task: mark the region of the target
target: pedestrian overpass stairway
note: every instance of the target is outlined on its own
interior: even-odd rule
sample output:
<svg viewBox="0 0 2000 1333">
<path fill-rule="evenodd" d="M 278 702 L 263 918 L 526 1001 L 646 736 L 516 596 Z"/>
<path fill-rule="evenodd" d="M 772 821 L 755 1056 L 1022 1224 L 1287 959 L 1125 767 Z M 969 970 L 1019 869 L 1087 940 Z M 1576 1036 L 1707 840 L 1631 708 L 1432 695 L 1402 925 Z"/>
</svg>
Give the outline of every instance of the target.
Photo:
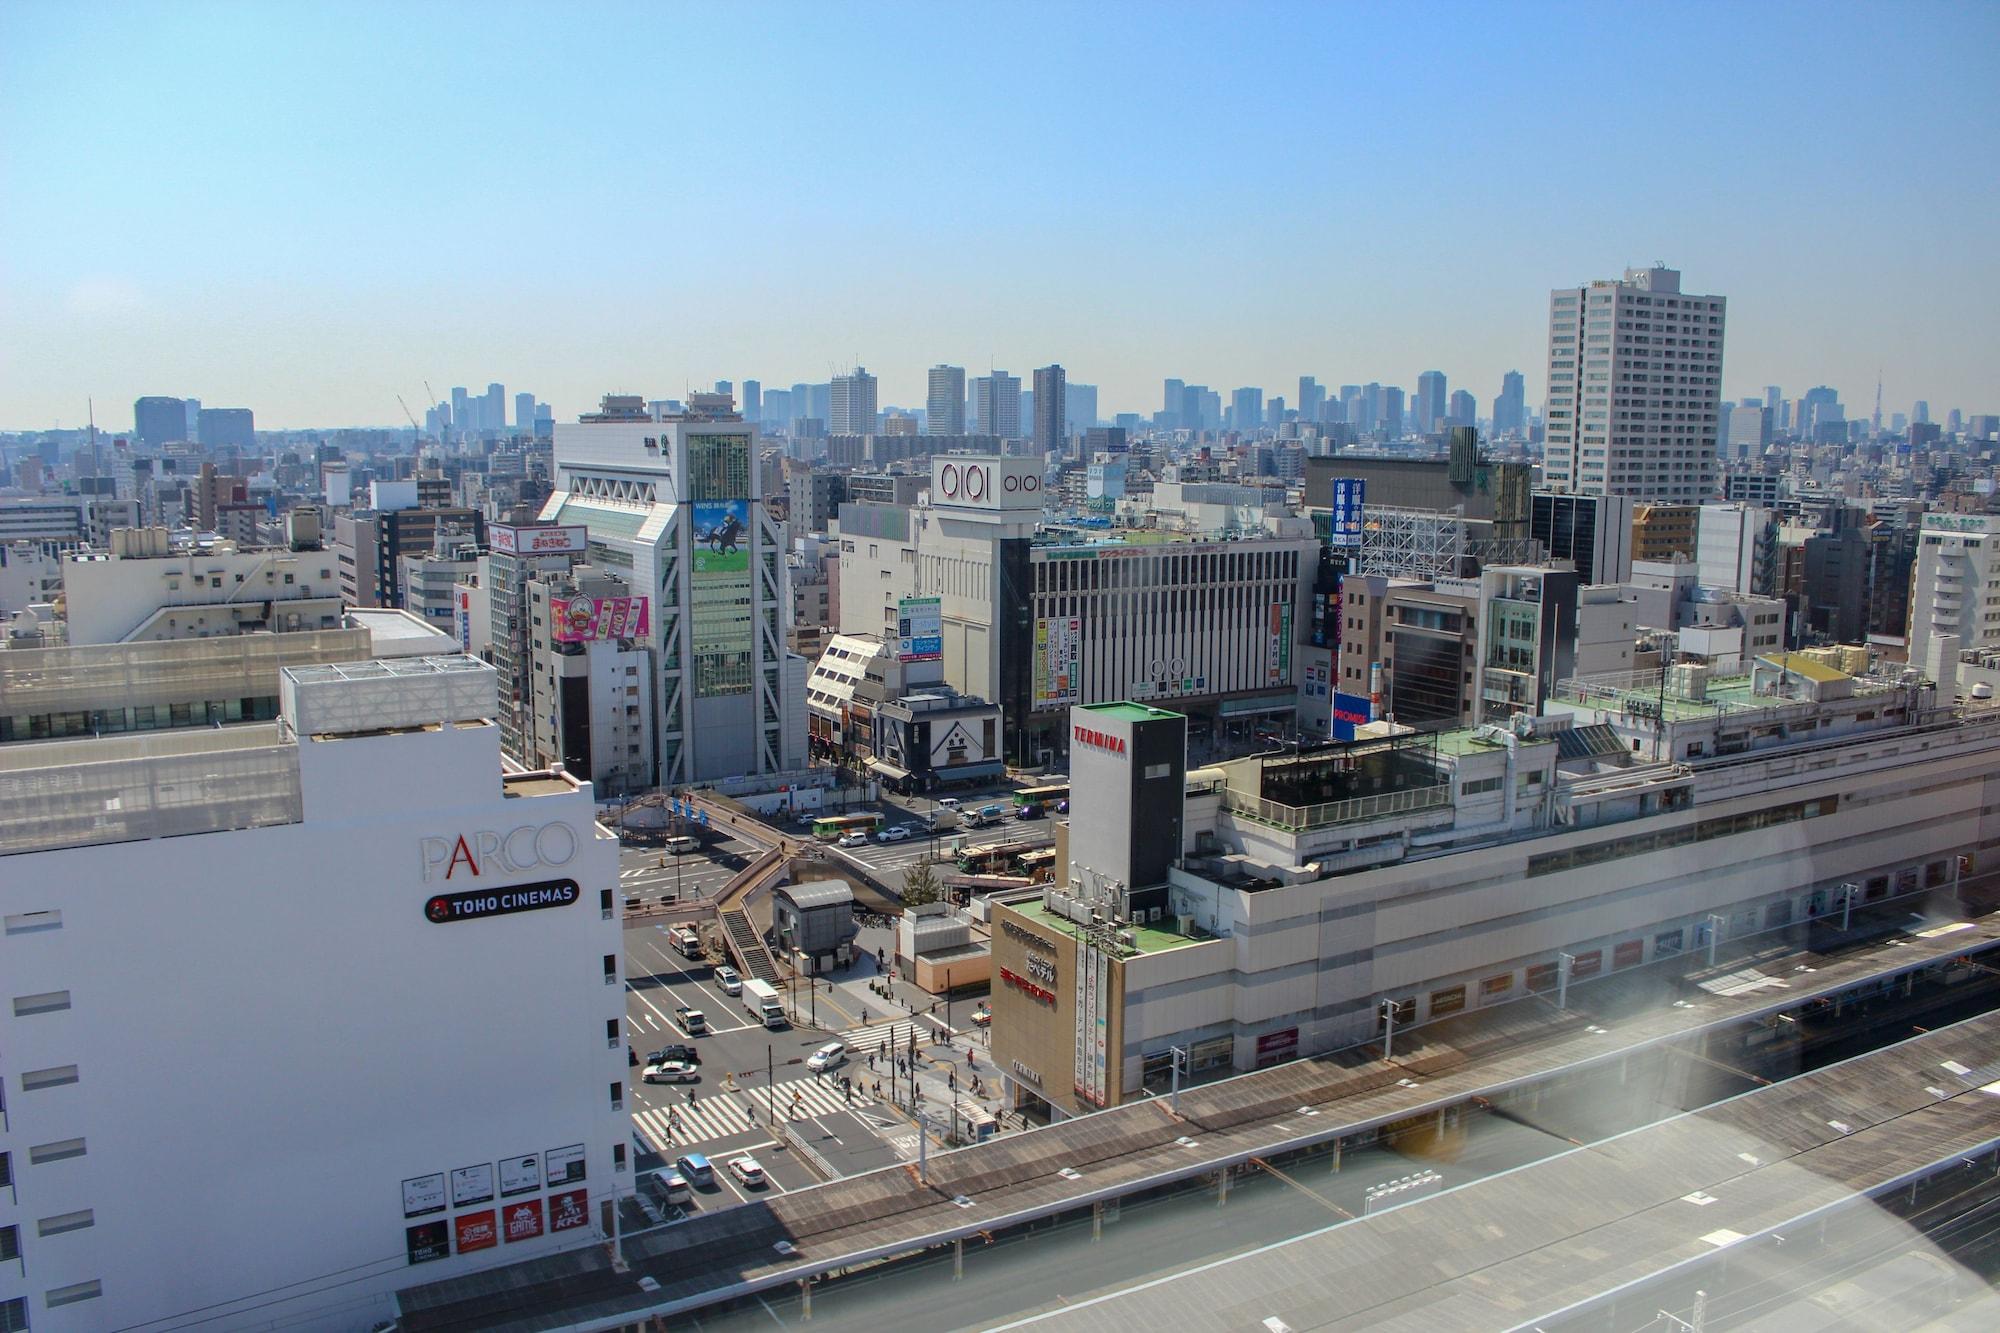
<svg viewBox="0 0 2000 1333">
<path fill-rule="evenodd" d="M 780 982 L 780 977 L 776 962 L 744 909 L 740 907 L 721 909 L 718 915 L 723 930 L 725 950 L 743 974 L 776 985 Z"/>
</svg>

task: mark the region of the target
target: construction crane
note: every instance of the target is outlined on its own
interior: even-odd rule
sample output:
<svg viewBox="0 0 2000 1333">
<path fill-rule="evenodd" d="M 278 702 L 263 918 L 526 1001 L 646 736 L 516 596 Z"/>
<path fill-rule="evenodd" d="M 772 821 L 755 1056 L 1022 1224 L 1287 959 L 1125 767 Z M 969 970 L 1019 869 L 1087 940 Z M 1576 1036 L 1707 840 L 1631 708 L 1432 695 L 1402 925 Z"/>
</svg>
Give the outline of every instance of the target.
<svg viewBox="0 0 2000 1333">
<path fill-rule="evenodd" d="M 417 421 L 404 401 L 398 393 L 396 396 L 398 403 L 412 427 L 415 434 L 419 440 L 422 438 L 423 432 Z"/>
</svg>

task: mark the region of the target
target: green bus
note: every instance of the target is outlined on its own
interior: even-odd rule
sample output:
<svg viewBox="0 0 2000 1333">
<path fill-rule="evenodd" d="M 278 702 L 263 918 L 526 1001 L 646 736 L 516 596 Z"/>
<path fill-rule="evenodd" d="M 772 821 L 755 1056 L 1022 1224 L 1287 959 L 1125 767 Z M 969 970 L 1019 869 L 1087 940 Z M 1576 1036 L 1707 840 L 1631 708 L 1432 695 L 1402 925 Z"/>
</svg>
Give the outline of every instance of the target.
<svg viewBox="0 0 2000 1333">
<path fill-rule="evenodd" d="M 875 813 L 861 813 L 817 818 L 813 821 L 812 830 L 814 838 L 827 842 L 836 842 L 841 838 L 855 832 L 871 835 L 883 826 L 884 820 L 882 815 Z"/>
<path fill-rule="evenodd" d="M 1031 807 L 1037 807 L 1056 813 L 1062 813 L 1069 797 L 1070 789 L 1068 782 L 1018 789 L 1012 794 L 1017 811 Z"/>
</svg>

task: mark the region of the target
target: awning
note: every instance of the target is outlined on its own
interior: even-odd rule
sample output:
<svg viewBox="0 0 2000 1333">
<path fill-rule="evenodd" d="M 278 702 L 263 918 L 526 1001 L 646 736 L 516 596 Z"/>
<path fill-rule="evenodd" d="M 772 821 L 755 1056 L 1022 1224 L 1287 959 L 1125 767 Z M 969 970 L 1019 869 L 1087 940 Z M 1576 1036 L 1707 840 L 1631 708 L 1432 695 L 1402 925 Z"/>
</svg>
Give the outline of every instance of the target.
<svg viewBox="0 0 2000 1333">
<path fill-rule="evenodd" d="M 871 756 L 866 762 L 869 769 L 893 780 L 907 780 L 911 775 L 906 769 L 884 760 Z"/>
<path fill-rule="evenodd" d="M 940 781 L 958 781 L 1005 776 L 1005 760 L 995 759 L 988 761 L 947 767 L 934 770 L 934 774 Z"/>
</svg>

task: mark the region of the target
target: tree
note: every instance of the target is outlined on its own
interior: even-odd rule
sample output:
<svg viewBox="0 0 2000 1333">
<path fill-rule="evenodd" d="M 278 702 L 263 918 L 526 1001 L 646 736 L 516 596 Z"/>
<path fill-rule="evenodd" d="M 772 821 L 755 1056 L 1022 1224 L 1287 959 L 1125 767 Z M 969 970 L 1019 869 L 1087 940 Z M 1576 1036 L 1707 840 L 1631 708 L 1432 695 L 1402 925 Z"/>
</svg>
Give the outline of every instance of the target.
<svg viewBox="0 0 2000 1333">
<path fill-rule="evenodd" d="M 904 875 L 902 898 L 905 907 L 913 907 L 940 900 L 944 894 L 933 862 L 925 861 L 912 866 Z"/>
</svg>

